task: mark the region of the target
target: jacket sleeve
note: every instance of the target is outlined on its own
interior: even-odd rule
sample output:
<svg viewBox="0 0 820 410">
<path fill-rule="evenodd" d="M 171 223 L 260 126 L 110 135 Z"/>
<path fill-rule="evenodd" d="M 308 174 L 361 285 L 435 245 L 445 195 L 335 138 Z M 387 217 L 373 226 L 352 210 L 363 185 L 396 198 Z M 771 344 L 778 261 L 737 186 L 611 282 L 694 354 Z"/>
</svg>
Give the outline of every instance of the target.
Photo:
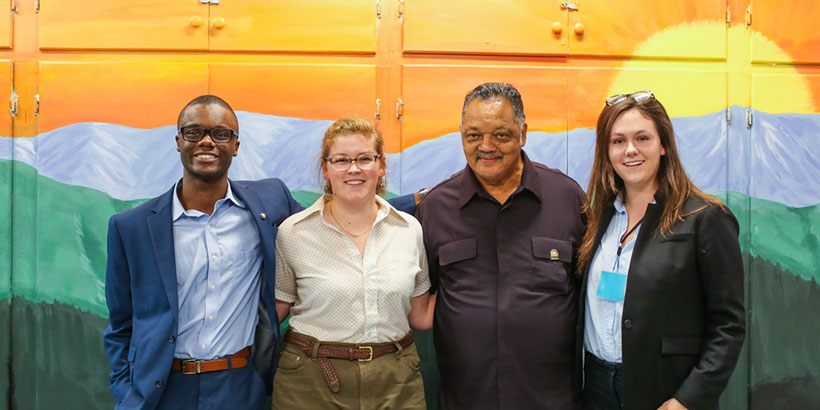
<svg viewBox="0 0 820 410">
<path fill-rule="evenodd" d="M 388 202 L 394 207 L 399 210 L 407 213 L 411 215 L 415 213 L 416 209 L 416 205 L 414 193 L 392 198 Z"/>
<path fill-rule="evenodd" d="M 123 400 L 131 386 L 130 369 L 128 358 L 132 333 L 132 309 L 130 275 L 123 246 L 114 216 L 109 220 L 108 237 L 108 258 L 106 272 L 106 285 L 105 290 L 107 303 L 109 311 L 109 325 L 103 335 L 103 343 L 106 356 L 112 370 L 110 374 L 110 389 L 117 403 Z"/>
<path fill-rule="evenodd" d="M 736 364 L 745 336 L 744 277 L 744 272 L 740 247 L 738 241 L 738 224 L 731 212 L 719 206 L 711 206 L 704 211 L 697 228 L 697 244 L 695 249 L 702 290 L 705 319 L 703 343 L 699 360 L 677 391 L 674 397 L 690 410 L 716 408 L 720 397 Z"/>
</svg>

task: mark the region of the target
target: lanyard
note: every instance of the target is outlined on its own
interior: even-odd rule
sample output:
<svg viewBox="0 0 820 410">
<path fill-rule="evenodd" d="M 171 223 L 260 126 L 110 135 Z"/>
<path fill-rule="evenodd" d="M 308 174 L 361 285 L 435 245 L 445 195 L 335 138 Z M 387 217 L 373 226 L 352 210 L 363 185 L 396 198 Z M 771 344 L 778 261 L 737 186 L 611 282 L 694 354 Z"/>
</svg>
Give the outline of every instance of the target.
<svg viewBox="0 0 820 410">
<path fill-rule="evenodd" d="M 619 241 L 614 269 L 617 270 L 619 265 L 619 261 L 621 253 L 624 247 L 624 243 L 629 236 L 641 225 L 643 218 L 641 218 L 636 224 L 623 235 L 621 237 Z"/>
</svg>

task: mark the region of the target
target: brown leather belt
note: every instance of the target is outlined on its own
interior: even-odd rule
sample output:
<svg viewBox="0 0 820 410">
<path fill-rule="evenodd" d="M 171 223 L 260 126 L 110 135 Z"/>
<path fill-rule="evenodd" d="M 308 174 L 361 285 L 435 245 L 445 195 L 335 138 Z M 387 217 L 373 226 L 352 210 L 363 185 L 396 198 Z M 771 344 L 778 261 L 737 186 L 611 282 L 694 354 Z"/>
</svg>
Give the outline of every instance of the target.
<svg viewBox="0 0 820 410">
<path fill-rule="evenodd" d="M 217 371 L 226 370 L 230 368 L 242 368 L 247 366 L 250 353 L 250 347 L 246 347 L 235 354 L 217 359 L 211 360 L 179 359 L 173 359 L 171 370 L 182 372 L 184 374 L 196 374 Z"/>
<path fill-rule="evenodd" d="M 413 337 L 411 333 L 396 342 L 369 344 L 343 344 L 325 343 L 291 331 L 285 334 L 285 341 L 301 349 L 305 354 L 318 361 L 321 367 L 328 386 L 333 393 L 337 393 L 340 388 L 339 379 L 331 363 L 328 359 L 332 358 L 337 359 L 356 360 L 366 362 L 387 354 L 403 350 L 413 343 Z"/>
</svg>

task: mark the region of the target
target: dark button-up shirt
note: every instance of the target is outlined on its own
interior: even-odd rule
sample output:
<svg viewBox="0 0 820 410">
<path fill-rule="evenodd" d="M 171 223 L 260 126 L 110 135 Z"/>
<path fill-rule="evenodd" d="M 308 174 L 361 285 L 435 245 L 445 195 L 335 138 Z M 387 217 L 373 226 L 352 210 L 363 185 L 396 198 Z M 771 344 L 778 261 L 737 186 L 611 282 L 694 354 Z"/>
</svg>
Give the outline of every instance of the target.
<svg viewBox="0 0 820 410">
<path fill-rule="evenodd" d="M 585 195 L 576 182 L 560 172 L 530 161 L 522 151 L 524 165 L 521 184 L 503 205 L 484 190 L 469 166 L 431 190 L 416 212 L 423 228 L 431 276 L 438 288 L 434 327 L 434 337 L 441 380 L 441 403 L 444 409 L 575 409 L 574 388 L 577 374 L 575 344 L 578 285 L 573 274 L 576 251 L 583 234 L 584 224 L 581 211 Z"/>
</svg>

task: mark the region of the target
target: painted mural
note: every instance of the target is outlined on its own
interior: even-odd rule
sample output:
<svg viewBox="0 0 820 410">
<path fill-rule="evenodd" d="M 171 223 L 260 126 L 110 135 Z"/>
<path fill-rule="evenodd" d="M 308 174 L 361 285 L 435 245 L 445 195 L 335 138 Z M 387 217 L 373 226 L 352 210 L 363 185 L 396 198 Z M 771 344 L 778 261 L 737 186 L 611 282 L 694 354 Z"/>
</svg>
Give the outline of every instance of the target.
<svg viewBox="0 0 820 410">
<path fill-rule="evenodd" d="M 0 275 L 0 409 L 112 408 L 101 336 L 107 322 L 104 288 L 107 218 L 168 190 L 183 173 L 174 142 L 177 112 L 190 98 L 210 92 L 226 98 L 238 112 L 241 147 L 230 171 L 231 179 L 282 178 L 305 207 L 319 196 L 318 152 L 323 131 L 340 115 L 355 114 L 375 121 L 386 138 L 388 197 L 433 186 L 465 166 L 458 128 L 463 95 L 481 81 L 512 82 L 522 93 L 530 132 L 524 149 L 532 159 L 564 172 L 586 187 L 593 155 L 595 119 L 608 95 L 650 88 L 670 111 L 685 169 L 697 186 L 725 201 L 739 219 L 746 271 L 748 334 L 741 360 L 721 401 L 721 409 L 812 409 L 820 406 L 820 238 L 820 33 L 816 29 L 820 8 L 814 1 L 724 0 L 667 1 L 659 0 L 549 2 L 526 0 L 475 3 L 459 0 L 445 8 L 433 0 L 313 2 L 298 7 L 285 1 L 180 2 L 163 10 L 163 18 L 133 4 L 164 8 L 165 2 L 142 0 L 101 8 L 102 1 L 40 0 L 40 9 L 21 3 L 6 28 L 0 15 L 0 48 L 12 33 L 0 57 L 0 90 L 11 89 L 18 98 L 16 114 L 0 123 Z M 430 334 L 418 335 L 429 408 L 436 409 L 437 376 Z M 178 17 L 184 29 L 168 26 Z"/>
</svg>

